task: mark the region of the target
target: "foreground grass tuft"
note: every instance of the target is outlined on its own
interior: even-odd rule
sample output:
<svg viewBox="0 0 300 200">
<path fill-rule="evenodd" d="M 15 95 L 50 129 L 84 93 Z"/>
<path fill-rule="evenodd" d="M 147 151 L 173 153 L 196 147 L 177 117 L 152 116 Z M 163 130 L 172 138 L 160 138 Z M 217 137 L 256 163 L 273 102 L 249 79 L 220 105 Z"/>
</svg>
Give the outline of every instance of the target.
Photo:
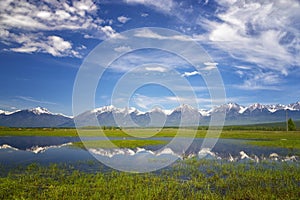
<svg viewBox="0 0 300 200">
<path fill-rule="evenodd" d="M 52 165 L 48 167 L 44 167 L 34 164 L 27 167 L 24 171 L 20 169 L 13 171 L 6 176 L 0 177 L 0 199 L 300 199 L 300 193 L 299 189 L 300 179 L 300 167 L 296 164 L 276 163 L 251 164 L 219 163 L 217 161 L 197 160 L 192 159 L 174 164 L 171 170 L 166 170 L 162 171 L 158 174 L 151 173 L 141 174 L 133 174 L 121 172 L 111 171 L 104 173 L 87 173 L 78 171 L 69 166 Z"/>
</svg>

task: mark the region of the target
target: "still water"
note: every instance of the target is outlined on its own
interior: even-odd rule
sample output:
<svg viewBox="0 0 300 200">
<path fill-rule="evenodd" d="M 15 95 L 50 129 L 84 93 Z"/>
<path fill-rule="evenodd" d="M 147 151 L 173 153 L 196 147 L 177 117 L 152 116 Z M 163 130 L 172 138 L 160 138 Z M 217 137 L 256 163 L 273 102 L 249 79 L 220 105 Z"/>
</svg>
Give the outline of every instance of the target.
<svg viewBox="0 0 300 200">
<path fill-rule="evenodd" d="M 152 146 L 145 146 L 140 148 L 130 149 L 126 148 L 114 149 L 89 149 L 89 150 L 73 147 L 71 143 L 80 141 L 80 138 L 76 137 L 55 137 L 33 136 L 9 136 L 5 137 L 0 137 L 0 164 L 7 166 L 20 165 L 26 165 L 34 162 L 39 164 L 60 163 L 62 162 L 69 163 L 81 161 L 95 160 L 96 156 L 107 157 L 107 159 L 112 159 L 117 156 L 123 156 L 126 158 L 138 155 L 139 154 L 147 155 L 147 153 L 156 156 L 170 156 L 182 159 L 187 157 L 198 156 L 207 159 L 222 159 L 230 161 L 239 161 L 245 159 L 253 160 L 257 162 L 261 160 L 268 159 L 283 161 L 298 161 L 298 157 L 293 155 L 299 154 L 296 150 L 292 150 L 280 148 L 260 147 L 246 144 L 247 140 L 235 139 L 219 139 L 213 149 L 200 149 L 203 139 L 201 138 L 196 138 L 185 153 L 179 152 L 175 150 L 164 148 L 164 145 Z M 170 140 L 173 138 L 151 138 L 154 140 Z M 82 138 L 85 140 L 95 139 L 100 140 L 104 138 L 99 137 L 97 138 Z"/>
</svg>

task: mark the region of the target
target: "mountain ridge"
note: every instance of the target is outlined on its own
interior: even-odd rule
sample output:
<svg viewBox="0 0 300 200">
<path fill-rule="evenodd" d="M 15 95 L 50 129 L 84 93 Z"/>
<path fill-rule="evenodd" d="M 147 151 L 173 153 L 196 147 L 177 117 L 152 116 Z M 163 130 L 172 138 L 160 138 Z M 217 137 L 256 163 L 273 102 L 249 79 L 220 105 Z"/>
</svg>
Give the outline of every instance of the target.
<svg viewBox="0 0 300 200">
<path fill-rule="evenodd" d="M 300 118 L 300 102 L 292 103 L 285 105 L 281 104 L 267 105 L 257 103 L 246 106 L 241 105 L 231 102 L 208 109 L 197 109 L 189 105 L 184 104 L 170 110 L 164 110 L 158 107 L 153 108 L 148 111 L 141 111 L 133 107 L 118 108 L 112 105 L 96 108 L 82 113 L 74 117 L 67 116 L 63 114 L 50 112 L 48 109 L 41 107 L 12 111 L 14 112 L 0 110 L 0 126 L 23 127 L 74 127 L 75 125 L 74 120 L 77 126 L 95 126 L 99 125 L 104 126 L 134 126 L 132 127 L 139 126 L 145 127 L 150 126 L 163 125 L 168 126 L 193 125 L 198 120 L 200 125 L 208 125 L 210 118 L 213 114 L 226 113 L 225 124 L 228 125 L 237 125 L 285 121 L 286 114 L 294 119 L 299 120 Z M 179 120 L 183 120 L 181 125 Z"/>
</svg>

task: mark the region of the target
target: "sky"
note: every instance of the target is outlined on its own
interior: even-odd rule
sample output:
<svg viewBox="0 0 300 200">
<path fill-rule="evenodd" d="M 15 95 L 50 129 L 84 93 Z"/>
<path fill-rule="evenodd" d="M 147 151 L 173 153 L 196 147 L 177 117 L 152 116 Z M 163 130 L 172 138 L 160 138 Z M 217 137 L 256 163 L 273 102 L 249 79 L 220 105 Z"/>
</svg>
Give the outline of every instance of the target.
<svg viewBox="0 0 300 200">
<path fill-rule="evenodd" d="M 246 106 L 256 102 L 264 104 L 287 104 L 300 101 L 300 53 L 300 3 L 296 0 L 255 0 L 251 1 L 221 0 L 187 0 L 183 1 L 169 0 L 68 0 L 43 0 L 39 1 L 29 0 L 0 0 L 0 80 L 0 109 L 9 111 L 42 106 L 53 112 L 72 115 L 72 99 L 74 84 L 77 75 L 84 62 L 95 48 L 111 38 L 121 38 L 124 31 L 136 30 L 136 36 L 146 39 L 155 39 L 162 42 L 169 40 L 168 36 L 153 31 L 150 27 L 165 28 L 179 33 L 171 39 L 175 43 L 189 39 L 201 46 L 211 59 L 212 63 L 203 63 L 203 71 L 218 70 L 222 78 L 226 95 L 225 102 L 234 102 Z M 211 108 L 212 100 L 202 73 L 183 58 L 171 52 L 157 49 L 144 49 L 132 51 L 129 46 L 124 45 L 114 49 L 119 52 L 127 52 L 112 62 L 100 79 L 95 94 L 95 108 L 112 104 L 119 106 L 133 106 L 141 110 L 148 110 L 156 106 L 166 109 L 170 109 L 182 103 L 190 104 L 190 97 L 182 97 L 179 101 L 175 91 L 187 89 L 178 80 L 188 81 L 195 95 L 198 107 L 206 109 Z M 142 85 L 129 95 L 129 99 L 122 99 L 120 93 L 116 88 L 119 81 L 129 73 L 135 72 L 137 79 L 155 73 L 165 74 L 167 78 L 176 77 L 170 88 L 155 83 Z M 117 96 L 112 101 L 112 97 L 117 90 Z M 144 28 L 139 33 L 137 28 Z"/>
</svg>

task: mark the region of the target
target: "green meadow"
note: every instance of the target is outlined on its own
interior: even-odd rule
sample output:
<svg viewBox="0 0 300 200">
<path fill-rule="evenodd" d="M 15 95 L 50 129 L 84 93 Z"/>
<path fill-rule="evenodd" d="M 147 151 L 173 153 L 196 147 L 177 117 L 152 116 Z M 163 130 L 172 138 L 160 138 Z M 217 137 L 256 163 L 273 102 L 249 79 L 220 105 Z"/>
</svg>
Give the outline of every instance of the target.
<svg viewBox="0 0 300 200">
<path fill-rule="evenodd" d="M 140 145 L 149 145 L 162 144 L 162 140 L 158 143 L 146 139 L 146 138 L 157 137 L 173 137 L 178 136 L 178 128 L 165 128 L 161 130 L 148 128 L 140 129 L 126 129 L 122 130 L 118 129 L 107 129 L 105 130 L 93 128 L 79 129 L 79 135 L 76 129 L 56 128 L 8 128 L 2 127 L 0 130 L 0 136 L 44 136 L 67 137 L 78 137 L 78 135 L 86 137 L 104 137 L 102 136 L 121 138 L 120 141 L 116 141 L 115 145 L 121 145 L 121 147 L 136 147 Z M 221 133 L 219 138 L 236 139 L 246 139 L 250 141 L 246 144 L 270 147 L 276 147 L 287 148 L 300 149 L 300 131 L 285 131 L 263 130 L 243 130 L 229 129 L 225 127 Z M 189 128 L 180 129 L 180 137 L 193 137 L 202 138 L 206 137 L 207 130 L 196 130 Z M 140 140 L 134 140 L 135 136 L 144 140 L 145 144 Z M 122 142 L 124 138 L 127 140 Z M 80 144 L 76 145 L 80 147 Z"/>
<path fill-rule="evenodd" d="M 299 166 L 295 164 L 279 163 L 266 163 L 258 165 L 255 163 L 238 164 L 226 162 L 222 163 L 214 161 L 190 159 L 175 163 L 170 170 L 163 170 L 158 173 L 152 173 L 136 174 L 114 171 L 102 172 L 90 173 L 74 170 L 72 166 L 55 164 L 47 167 L 34 164 L 21 168 L 11 170 L 9 174 L 0 176 L 0 199 L 110 199 L 147 199 L 151 200 L 172 199 L 252 199 L 300 199 L 300 193 L 299 189 L 300 179 L 300 170 Z"/>
</svg>

